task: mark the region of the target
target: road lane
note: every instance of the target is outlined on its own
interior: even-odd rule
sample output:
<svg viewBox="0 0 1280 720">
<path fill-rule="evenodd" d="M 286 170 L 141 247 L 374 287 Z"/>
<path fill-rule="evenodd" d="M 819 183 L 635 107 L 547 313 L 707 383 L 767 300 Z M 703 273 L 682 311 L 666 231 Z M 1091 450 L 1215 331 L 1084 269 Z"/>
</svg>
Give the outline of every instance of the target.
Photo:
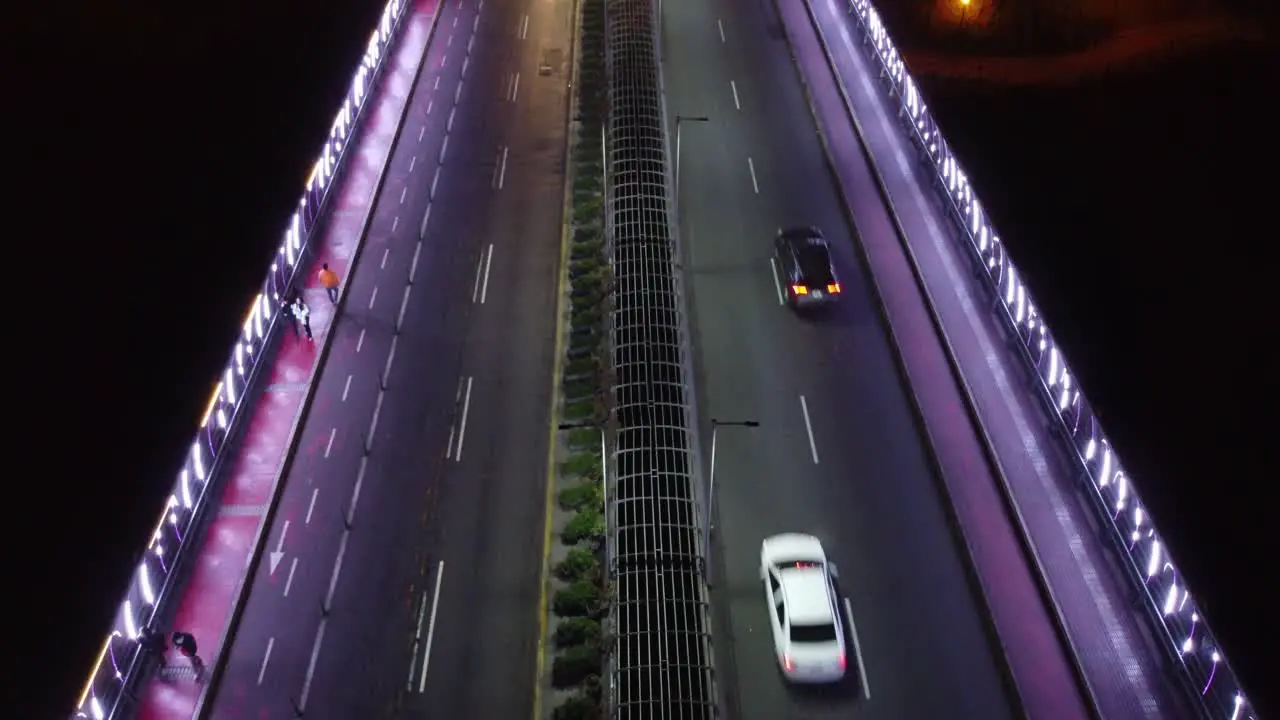
<svg viewBox="0 0 1280 720">
<path fill-rule="evenodd" d="M 759 420 L 758 430 L 721 429 L 717 439 L 718 528 L 715 548 L 723 557 L 713 599 L 717 606 L 718 661 L 730 715 L 743 718 L 884 717 L 1011 717 L 996 659 L 952 534 L 883 331 L 796 78 L 769 3 L 715 3 L 667 6 L 667 68 L 669 112 L 711 118 L 710 123 L 682 126 L 681 213 L 691 292 L 704 416 Z M 841 588 L 854 615 L 863 663 L 840 689 L 811 692 L 789 691 L 778 676 L 757 569 L 760 538 L 781 531 L 807 531 L 820 536 L 841 570 Z M 778 280 L 769 261 L 772 235 L 782 226 L 817 224 L 829 235 L 844 289 L 843 305 L 824 319 L 802 320 L 780 305 Z M 873 687 L 862 688 L 861 673 Z"/>
</svg>

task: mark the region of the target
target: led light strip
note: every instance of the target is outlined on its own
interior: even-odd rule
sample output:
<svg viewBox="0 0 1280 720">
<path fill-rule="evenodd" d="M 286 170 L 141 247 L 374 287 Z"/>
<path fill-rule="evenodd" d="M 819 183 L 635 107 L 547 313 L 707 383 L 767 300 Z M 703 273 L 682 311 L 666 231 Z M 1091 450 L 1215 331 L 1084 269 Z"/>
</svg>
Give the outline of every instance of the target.
<svg viewBox="0 0 1280 720">
<path fill-rule="evenodd" d="M 286 288 L 290 286 L 305 255 L 311 232 L 323 214 L 330 190 L 342 165 L 348 140 L 357 132 L 365 104 L 390 46 L 396 38 L 409 0 L 388 0 L 319 157 L 306 180 L 305 189 L 261 289 L 247 311 L 229 361 L 212 392 L 190 450 L 115 619 L 111 634 L 106 638 L 71 717 L 99 720 L 113 716 L 133 669 L 139 631 L 149 624 L 170 585 L 170 570 L 188 547 L 184 542 L 186 531 L 205 503 L 211 473 L 225 439 L 243 407 L 248 405 L 245 393 L 271 331 Z"/>
<path fill-rule="evenodd" d="M 1046 397 L 1072 441 L 1077 456 L 1093 482 L 1100 514 L 1105 514 L 1120 543 L 1128 550 L 1133 580 L 1142 585 L 1149 609 L 1210 716 L 1238 720 L 1257 717 L 1135 491 L 1131 482 L 1037 309 L 1036 304 L 985 213 L 967 177 L 940 132 L 917 85 L 908 72 L 881 19 L 869 0 L 847 0 L 865 35 L 866 43 L 887 77 L 886 95 L 903 109 L 903 124 L 909 126 L 915 143 L 932 159 L 946 198 L 965 227 L 970 248 L 984 266 L 1006 316 L 1021 338 L 1026 360 L 1034 370 Z"/>
</svg>

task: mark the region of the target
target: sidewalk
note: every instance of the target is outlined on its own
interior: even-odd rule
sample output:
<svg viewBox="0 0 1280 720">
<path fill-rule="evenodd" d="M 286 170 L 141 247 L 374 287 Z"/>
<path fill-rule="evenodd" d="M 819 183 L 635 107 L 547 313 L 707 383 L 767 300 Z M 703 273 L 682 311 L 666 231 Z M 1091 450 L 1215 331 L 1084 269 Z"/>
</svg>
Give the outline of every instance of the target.
<svg viewBox="0 0 1280 720">
<path fill-rule="evenodd" d="M 322 261 L 346 279 L 366 213 L 372 205 L 377 177 L 389 152 L 402 109 L 413 84 L 414 72 L 426 46 L 437 0 L 417 0 L 407 10 L 406 25 L 371 105 L 367 122 L 358 140 L 322 235 L 315 239 L 314 265 L 306 271 L 303 296 L 312 309 L 311 320 L 315 343 L 294 337 L 289 327 L 270 369 L 269 385 L 254 407 L 231 473 L 215 506 L 216 517 L 212 518 L 176 611 L 172 629 L 188 630 L 198 639 L 200 655 L 211 669 L 223 649 L 218 644 L 236 601 L 236 591 L 247 568 L 253 543 L 269 504 L 275 478 L 286 456 L 291 433 L 317 370 L 318 349 L 326 338 L 333 319 L 333 308 L 319 284 L 317 274 Z M 145 720 L 191 719 L 204 686 L 197 681 L 188 661 L 171 648 L 166 659 L 168 666 L 143 683 L 139 691 L 136 717 Z"/>
</svg>

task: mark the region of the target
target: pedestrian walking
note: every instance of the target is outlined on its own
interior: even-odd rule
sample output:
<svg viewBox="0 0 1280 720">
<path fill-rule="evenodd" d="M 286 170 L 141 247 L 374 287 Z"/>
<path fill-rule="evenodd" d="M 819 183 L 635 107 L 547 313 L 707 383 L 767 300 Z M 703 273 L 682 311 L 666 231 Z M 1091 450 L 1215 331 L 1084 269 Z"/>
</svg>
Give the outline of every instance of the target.
<svg viewBox="0 0 1280 720">
<path fill-rule="evenodd" d="M 295 300 L 291 307 L 291 314 L 295 319 L 295 325 L 300 324 L 305 332 L 308 341 L 314 342 L 313 335 L 309 320 L 310 309 L 299 295 Z"/>
<path fill-rule="evenodd" d="M 198 677 L 202 672 L 204 668 L 204 663 L 197 653 L 198 649 L 196 640 L 192 634 L 188 632 L 176 631 L 172 634 L 172 641 L 174 645 L 184 657 L 188 658 Z"/>
<path fill-rule="evenodd" d="M 332 303 L 336 305 L 339 297 L 339 288 L 340 282 L 337 273 L 330 269 L 327 263 L 323 263 L 319 275 L 320 281 Z"/>
</svg>

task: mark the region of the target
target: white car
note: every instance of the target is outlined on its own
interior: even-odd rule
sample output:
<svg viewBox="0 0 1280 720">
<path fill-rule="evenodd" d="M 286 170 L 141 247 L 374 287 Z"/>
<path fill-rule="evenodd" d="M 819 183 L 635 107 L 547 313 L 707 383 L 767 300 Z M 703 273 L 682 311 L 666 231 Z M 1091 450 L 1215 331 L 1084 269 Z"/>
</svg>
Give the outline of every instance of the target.
<svg viewBox="0 0 1280 720">
<path fill-rule="evenodd" d="M 777 659 L 785 678 L 792 683 L 835 683 L 843 678 L 847 667 L 846 652 L 840 605 L 834 586 L 836 568 L 828 562 L 820 541 L 811 535 L 788 533 L 768 537 L 762 542 L 760 574 L 765 590 Z"/>
</svg>

